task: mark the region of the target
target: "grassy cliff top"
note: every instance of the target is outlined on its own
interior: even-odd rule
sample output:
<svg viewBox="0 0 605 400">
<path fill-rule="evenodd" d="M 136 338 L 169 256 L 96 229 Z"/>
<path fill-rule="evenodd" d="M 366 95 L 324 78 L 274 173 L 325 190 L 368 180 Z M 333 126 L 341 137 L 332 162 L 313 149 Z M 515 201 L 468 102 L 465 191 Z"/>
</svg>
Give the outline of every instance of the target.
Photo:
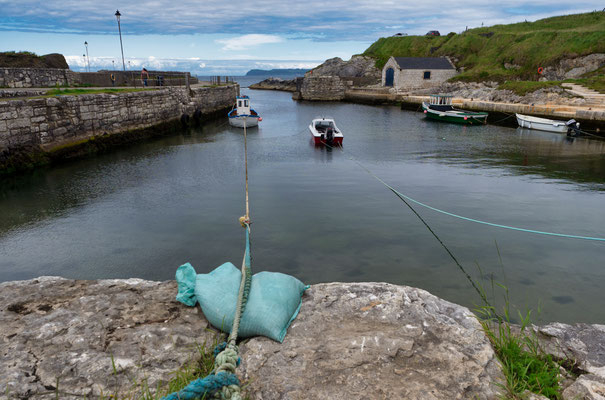
<svg viewBox="0 0 605 400">
<path fill-rule="evenodd" d="M 68 69 L 69 67 L 63 55 L 55 53 L 42 56 L 39 56 L 34 53 L 25 51 L 19 52 L 9 51 L 11 52 L 0 52 L 0 67 L 23 68 L 53 68 Z"/>
<path fill-rule="evenodd" d="M 553 65 L 562 59 L 597 53 L 605 53 L 605 12 L 596 12 L 555 17 L 535 21 L 471 29 L 461 34 L 451 33 L 445 36 L 413 36 L 381 38 L 369 47 L 363 54 L 377 59 L 377 67 L 382 68 L 390 56 L 401 57 L 428 57 L 449 56 L 455 59 L 457 68 L 464 67 L 464 72 L 457 76 L 456 80 L 477 81 L 493 80 L 498 81 L 521 79 L 536 79 L 537 68 Z M 516 65 L 520 68 L 505 68 L 505 64 Z"/>
</svg>

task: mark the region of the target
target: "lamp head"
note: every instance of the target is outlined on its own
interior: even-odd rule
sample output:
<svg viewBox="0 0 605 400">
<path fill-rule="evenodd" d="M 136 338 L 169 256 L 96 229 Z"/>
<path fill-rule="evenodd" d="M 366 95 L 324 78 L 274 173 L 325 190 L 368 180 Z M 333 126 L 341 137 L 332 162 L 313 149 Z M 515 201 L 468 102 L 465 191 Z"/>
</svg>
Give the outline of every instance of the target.
<svg viewBox="0 0 605 400">
<path fill-rule="evenodd" d="M 116 10 L 116 11 L 115 15 L 118 21 L 120 20 L 120 18 L 121 14 L 120 14 L 119 10 Z"/>
</svg>

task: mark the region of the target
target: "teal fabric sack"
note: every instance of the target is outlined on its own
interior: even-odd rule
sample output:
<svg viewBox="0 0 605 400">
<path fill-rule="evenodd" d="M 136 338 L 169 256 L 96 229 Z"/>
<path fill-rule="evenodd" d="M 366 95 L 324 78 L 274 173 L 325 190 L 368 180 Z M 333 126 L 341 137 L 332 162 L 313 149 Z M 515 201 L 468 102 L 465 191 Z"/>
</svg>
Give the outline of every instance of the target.
<svg viewBox="0 0 605 400">
<path fill-rule="evenodd" d="M 261 335 L 268 337 L 279 342 L 283 342 L 288 328 L 297 315 L 302 304 L 302 295 L 308 287 L 294 277 L 285 274 L 272 272 L 261 272 L 253 275 L 248 301 L 240 322 L 238 336 L 242 338 Z M 176 278 L 178 285 L 177 300 L 189 306 L 194 306 L 198 301 L 207 320 L 216 328 L 226 332 L 231 332 L 241 278 L 241 271 L 228 261 L 207 274 L 197 274 L 192 266 L 188 262 L 177 269 Z"/>
</svg>

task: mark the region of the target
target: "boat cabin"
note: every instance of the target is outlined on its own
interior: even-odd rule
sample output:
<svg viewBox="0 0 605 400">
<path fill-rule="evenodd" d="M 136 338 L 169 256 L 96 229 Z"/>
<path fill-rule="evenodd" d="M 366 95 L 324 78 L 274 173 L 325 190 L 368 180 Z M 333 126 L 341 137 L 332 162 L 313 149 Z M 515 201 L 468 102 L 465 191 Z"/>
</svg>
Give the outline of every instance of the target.
<svg viewBox="0 0 605 400">
<path fill-rule="evenodd" d="M 452 103 L 453 95 L 447 94 L 436 94 L 429 96 L 429 108 L 434 110 L 441 111 L 448 111 L 453 109 Z"/>
<path fill-rule="evenodd" d="M 451 105 L 452 101 L 453 95 L 443 94 L 437 94 L 435 95 L 430 95 L 429 102 L 429 104 L 436 105 Z"/>
<path fill-rule="evenodd" d="M 250 98 L 246 95 L 241 96 L 236 96 L 236 103 L 230 115 L 240 115 L 238 116 L 250 115 L 257 116 L 257 112 L 250 108 Z"/>
</svg>

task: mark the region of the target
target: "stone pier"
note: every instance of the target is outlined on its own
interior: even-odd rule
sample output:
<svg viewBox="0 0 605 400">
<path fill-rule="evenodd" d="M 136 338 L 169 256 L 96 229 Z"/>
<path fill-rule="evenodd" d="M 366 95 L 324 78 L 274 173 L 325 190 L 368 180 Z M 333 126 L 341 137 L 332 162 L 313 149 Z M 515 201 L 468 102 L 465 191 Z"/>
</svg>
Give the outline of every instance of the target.
<svg viewBox="0 0 605 400">
<path fill-rule="evenodd" d="M 189 90 L 181 87 L 166 87 L 161 89 L 130 92 L 120 92 L 108 94 L 92 94 L 60 96 L 0 101 L 0 172 L 10 172 L 34 165 L 47 162 L 53 158 L 61 158 L 66 152 L 90 141 L 110 137 L 115 141 L 119 139 L 131 141 L 141 137 L 150 136 L 149 131 L 159 131 L 171 126 L 179 127 L 182 123 L 186 124 L 193 119 L 199 121 L 224 112 L 234 104 L 239 88 L 237 84 L 215 87 L 193 87 Z"/>
</svg>

